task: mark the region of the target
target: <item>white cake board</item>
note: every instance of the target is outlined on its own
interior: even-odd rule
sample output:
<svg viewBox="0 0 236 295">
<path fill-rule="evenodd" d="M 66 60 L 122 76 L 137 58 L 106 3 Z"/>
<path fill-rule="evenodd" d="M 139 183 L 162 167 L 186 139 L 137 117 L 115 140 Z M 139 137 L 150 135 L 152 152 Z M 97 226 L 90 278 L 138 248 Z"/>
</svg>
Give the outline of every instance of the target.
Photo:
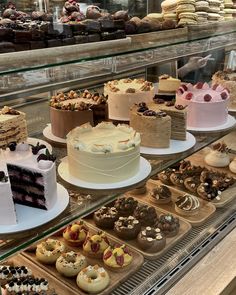
<svg viewBox="0 0 236 295">
<path fill-rule="evenodd" d="M 27 143 L 30 144 L 35 145 L 33 146 L 37 145 L 38 141 L 39 143 L 40 144 L 44 144 L 51 154 L 52 152 L 52 146 L 50 144 L 43 140 L 35 138 L 28 137 L 27 139 Z"/>
<path fill-rule="evenodd" d="M 57 143 L 66 144 L 66 139 L 58 137 L 54 135 L 53 134 L 51 128 L 51 124 L 46 124 L 48 125 L 44 128 L 43 133 L 44 137 L 52 141 L 53 142 Z"/>
<path fill-rule="evenodd" d="M 233 127 L 236 125 L 236 120 L 233 116 L 229 115 L 228 114 L 227 122 L 224 124 L 214 127 L 206 127 L 208 128 L 200 127 L 202 128 L 198 127 L 197 128 L 195 127 L 187 126 L 187 130 L 189 131 L 198 132 L 212 132 L 223 131 Z"/>
<path fill-rule="evenodd" d="M 235 113 L 236 112 L 236 108 L 228 108 L 228 112 Z"/>
<path fill-rule="evenodd" d="M 145 159 L 142 157 L 140 157 L 140 164 L 138 173 L 134 176 L 126 180 L 113 183 L 99 183 L 87 182 L 79 179 L 73 176 L 69 173 L 67 157 L 64 157 L 58 167 L 58 172 L 61 178 L 67 182 L 71 184 L 82 188 L 100 190 L 107 190 L 118 189 L 128 187 L 136 184 L 148 177 L 151 171 L 151 166 L 149 162 Z"/>
<path fill-rule="evenodd" d="M 146 155 L 154 155 L 156 156 L 169 155 L 184 152 L 191 148 L 195 145 L 196 141 L 195 137 L 190 133 L 188 131 L 186 134 L 186 139 L 185 141 L 175 140 L 170 140 L 170 146 L 167 148 L 154 148 L 141 146 L 140 149 L 140 153 Z"/>
<path fill-rule="evenodd" d="M 59 215 L 65 210 L 69 203 L 69 195 L 67 191 L 61 184 L 57 184 L 57 199 L 54 207 L 49 210 L 44 210 L 36 208 L 25 206 L 19 204 L 15 204 L 15 206 L 17 217 L 17 225 L 0 225 L 0 234 L 11 234 L 20 233 L 20 232 L 35 228 L 44 224 L 54 219 Z"/>
</svg>

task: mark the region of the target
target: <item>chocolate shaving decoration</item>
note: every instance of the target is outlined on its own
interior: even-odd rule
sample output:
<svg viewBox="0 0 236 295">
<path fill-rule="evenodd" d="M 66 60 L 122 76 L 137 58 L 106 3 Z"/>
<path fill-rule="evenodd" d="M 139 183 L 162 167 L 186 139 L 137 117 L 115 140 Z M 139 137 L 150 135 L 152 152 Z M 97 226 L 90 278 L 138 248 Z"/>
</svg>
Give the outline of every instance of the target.
<svg viewBox="0 0 236 295">
<path fill-rule="evenodd" d="M 175 108 L 178 110 L 183 110 L 188 106 L 179 105 L 175 105 Z"/>
<path fill-rule="evenodd" d="M 214 150 L 218 150 L 220 152 L 228 152 L 228 150 L 227 145 L 223 142 L 219 143 L 221 142 L 214 144 L 212 146 L 213 151 Z"/>
<path fill-rule="evenodd" d="M 157 112 L 156 115 L 158 117 L 165 117 L 168 115 L 164 112 L 160 111 L 161 112 Z"/>
<path fill-rule="evenodd" d="M 0 182 L 7 182 L 8 181 L 8 177 L 6 176 L 4 171 L 0 171 Z"/>
<path fill-rule="evenodd" d="M 164 104 L 168 107 L 170 107 L 175 105 L 175 102 L 173 101 L 169 101 Z"/>
<path fill-rule="evenodd" d="M 157 114 L 155 111 L 151 110 L 147 110 L 143 112 L 143 115 L 146 116 L 156 116 Z"/>
<path fill-rule="evenodd" d="M 135 93 L 136 92 L 134 88 L 128 88 L 126 91 L 126 93 Z"/>
<path fill-rule="evenodd" d="M 21 112 L 17 111 L 14 109 L 7 106 L 4 106 L 1 111 L 1 114 L 17 115 L 21 114 L 19 113 Z"/>
</svg>

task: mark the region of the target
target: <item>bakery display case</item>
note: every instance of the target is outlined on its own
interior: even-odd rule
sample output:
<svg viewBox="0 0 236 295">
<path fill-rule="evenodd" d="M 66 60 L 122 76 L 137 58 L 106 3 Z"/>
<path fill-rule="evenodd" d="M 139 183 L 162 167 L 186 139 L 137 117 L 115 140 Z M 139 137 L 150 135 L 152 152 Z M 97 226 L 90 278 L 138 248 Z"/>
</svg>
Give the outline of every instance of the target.
<svg viewBox="0 0 236 295">
<path fill-rule="evenodd" d="M 2 265 L 8 262 L 29 267 L 37 277 L 46 277 L 52 289 L 52 294 L 84 294 L 77 286 L 74 280 L 60 276 L 52 265 L 48 267 L 36 259 L 34 252 L 24 251 L 48 238 L 63 239 L 60 231 L 81 218 L 92 234 L 103 228 L 94 221 L 92 213 L 105 206 L 113 206 L 120 197 L 133 198 L 140 208 L 153 208 L 150 215 L 154 218 L 167 213 L 179 218 L 179 223 L 175 220 L 174 225 L 180 229 L 175 237 L 167 237 L 165 245 L 158 243 L 159 249 L 151 252 L 139 245 L 136 240 L 129 240 L 119 235 L 119 230 L 106 229 L 108 239 L 121 245 L 124 240 L 133 255 L 133 268 L 120 273 L 110 272 L 111 283 L 101 294 L 164 294 L 198 261 L 225 237 L 236 226 L 235 203 L 235 174 L 227 168 L 212 168 L 211 162 L 206 158 L 213 143 L 213 151 L 230 154 L 231 163 L 235 153 L 235 106 L 231 100 L 230 113 L 226 115 L 226 123 L 222 122 L 217 126 L 221 116 L 214 117 L 202 118 L 196 127 L 192 121 L 187 128 L 185 113 L 189 111 L 192 97 L 202 91 L 204 103 L 208 103 L 217 92 L 223 105 L 229 98 L 229 88 L 233 97 L 233 85 L 209 86 L 213 75 L 217 70 L 230 67 L 227 63 L 228 57 L 235 48 L 236 41 L 235 20 L 219 23 L 192 25 L 163 31 L 130 35 L 123 39 L 58 47 L 27 51 L 0 53 L 0 107 L 7 105 L 22 112 L 26 113 L 28 134 L 34 146 L 38 141 L 49 149 L 51 145 L 56 158 L 56 165 L 58 169 L 57 180 L 62 195 L 68 191 L 68 197 L 61 201 L 57 213 L 51 217 L 42 216 L 40 221 L 30 221 L 27 228 L 16 226 L 0 227 L 0 260 Z M 54 138 L 44 132 L 51 122 L 50 111 L 52 100 L 56 110 L 63 110 L 63 103 L 58 107 L 57 103 L 75 98 L 68 95 L 82 95 L 84 99 L 94 99 L 92 103 L 98 107 L 99 115 L 108 120 L 104 107 L 94 102 L 103 91 L 103 84 L 106 83 L 108 96 L 115 100 L 115 91 L 108 92 L 119 84 L 116 80 L 123 79 L 124 83 L 145 83 L 142 78 L 149 80 L 150 76 L 155 83 L 144 85 L 146 98 L 148 92 L 155 96 L 156 114 L 161 125 L 165 117 L 166 125 L 171 134 L 165 144 L 170 144 L 170 150 L 159 151 L 141 148 L 142 159 L 141 176 L 133 182 L 126 179 L 122 185 L 113 185 L 101 183 L 86 184 L 75 182 L 67 177 L 63 160 L 68 153 L 63 134 L 62 141 L 56 141 L 60 134 Z M 188 169 L 179 165 L 179 163 L 191 163 L 188 176 L 192 173 L 199 174 L 198 166 L 204 167 L 203 171 L 215 181 L 222 180 L 220 194 L 212 190 L 204 190 L 202 194 L 206 193 L 202 199 L 195 196 L 200 193 L 193 190 L 192 184 L 209 184 L 207 177 L 203 180 L 196 179 L 188 186 L 162 182 L 160 174 L 173 168 L 176 175 L 184 174 L 177 169 Z M 188 104 L 187 110 L 175 108 L 171 101 L 175 92 L 165 94 L 169 100 L 169 106 L 164 105 L 160 91 L 163 86 L 158 78 L 171 68 L 173 73 L 177 74 L 179 68 L 197 56 L 207 60 L 207 66 L 199 69 L 182 78 L 182 82 L 189 82 L 186 87 L 179 85 L 180 81 L 168 75 L 162 79 L 178 83 L 176 99 L 179 105 Z M 102 8 L 116 11 L 128 8 L 132 1 L 98 1 Z M 172 196 L 172 201 L 158 203 L 155 198 L 156 188 L 162 184 Z M 201 211 L 191 215 L 184 215 L 180 204 L 184 201 L 200 205 Z M 147 1 L 135 1 L 137 7 L 133 8 L 136 16 L 145 16 L 147 8 Z M 216 84 L 234 80 L 230 78 L 233 72 L 215 74 Z M 133 109 L 132 127 L 136 124 L 136 129 L 141 128 L 138 124 L 143 118 L 142 114 L 136 119 L 138 110 Z M 170 140 L 185 141 L 185 126 L 188 130 L 186 140 L 189 145 L 184 147 Z M 43 1 L 53 9 L 57 6 L 63 6 L 64 2 Z M 89 257 L 89 264 L 104 263 L 96 257 Z M 117 118 L 113 108 L 113 120 L 128 121 L 127 117 Z M 23 9 L 30 6 L 29 1 L 20 1 Z M 154 110 L 142 104 L 135 108 L 146 108 L 142 112 Z M 214 126 L 200 126 L 203 121 Z M 148 136 L 143 140 L 153 143 Z M 140 216 L 140 211 L 136 210 L 135 217 Z M 158 227 L 162 227 L 162 220 L 159 219 Z M 127 92 L 131 100 L 133 91 Z M 69 250 L 77 250 L 75 246 L 70 246 Z M 162 237 L 158 231 L 157 236 L 160 241 Z M 159 112 L 168 112 L 164 116 Z M 117 82 L 108 84 L 112 80 Z"/>
</svg>

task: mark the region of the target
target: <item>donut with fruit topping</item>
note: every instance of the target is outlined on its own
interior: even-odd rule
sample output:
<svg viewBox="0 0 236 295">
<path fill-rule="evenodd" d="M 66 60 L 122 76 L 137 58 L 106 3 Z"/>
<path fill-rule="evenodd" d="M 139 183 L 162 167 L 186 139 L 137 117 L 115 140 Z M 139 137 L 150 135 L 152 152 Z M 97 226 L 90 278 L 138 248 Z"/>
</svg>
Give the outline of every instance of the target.
<svg viewBox="0 0 236 295">
<path fill-rule="evenodd" d="M 171 214 L 164 214 L 160 216 L 156 224 L 154 225 L 157 227 L 164 233 L 166 237 L 172 237 L 177 235 L 180 227 L 179 218 L 175 217 Z"/>
<path fill-rule="evenodd" d="M 144 204 L 138 204 L 138 205 L 135 210 L 133 216 L 139 221 L 142 226 L 149 226 L 154 225 L 157 219 L 157 215 L 156 210 L 153 206 L 151 206 Z"/>
<path fill-rule="evenodd" d="M 152 201 L 158 204 L 166 204 L 170 202 L 171 200 L 171 196 L 172 194 L 170 190 L 167 186 L 163 185 L 159 185 L 157 186 L 151 190 L 149 194 L 150 196 L 151 201 Z"/>
<path fill-rule="evenodd" d="M 116 200 L 114 206 L 117 210 L 120 217 L 121 216 L 126 217 L 132 215 L 134 211 L 138 204 L 138 201 L 131 197 L 125 198 L 126 197 L 121 197 Z"/>
<path fill-rule="evenodd" d="M 199 211 L 200 207 L 200 203 L 198 198 L 192 195 L 186 194 L 183 195 L 178 197 L 176 202 L 175 203 L 175 211 L 181 215 L 185 216 L 189 216 L 196 215 Z"/>
<path fill-rule="evenodd" d="M 88 227 L 85 224 L 82 220 L 79 220 L 72 224 L 66 227 L 66 228 L 63 232 L 63 237 L 66 243 L 71 246 L 78 247 L 76 246 L 81 246 L 84 242 L 89 231 Z"/>
<path fill-rule="evenodd" d="M 36 252 L 36 258 L 41 262 L 47 264 L 54 264 L 59 257 L 65 250 L 66 249 L 64 243 L 61 242 L 61 241 L 49 238 L 45 241 L 44 241 L 37 245 Z"/>
<path fill-rule="evenodd" d="M 81 270 L 87 266 L 87 261 L 85 257 L 81 253 L 77 253 L 73 251 L 69 251 L 71 252 L 62 253 L 58 259 L 56 261 L 56 268 L 58 272 L 67 277 L 73 277 L 77 275 Z"/>
<path fill-rule="evenodd" d="M 128 248 L 124 243 L 123 245 L 119 246 L 120 245 L 110 246 L 104 251 L 103 256 L 103 261 L 106 266 L 111 269 L 122 269 L 127 266 L 130 265 L 133 259 L 132 254 L 131 254 L 129 249 Z"/>
<path fill-rule="evenodd" d="M 119 237 L 122 239 L 127 240 L 131 240 L 136 238 L 141 229 L 141 223 L 135 217 L 131 216 L 127 217 L 119 217 L 119 218 L 115 223 L 114 227 L 114 231 L 117 235 Z"/>
<path fill-rule="evenodd" d="M 110 244 L 105 232 L 104 232 L 101 231 L 96 234 L 92 235 L 88 234 L 85 241 L 83 245 L 83 251 L 86 256 L 101 258 L 103 254 L 104 251 L 108 248 Z"/>
<path fill-rule="evenodd" d="M 161 251 L 165 246 L 166 244 L 166 239 L 164 235 L 161 231 L 160 228 L 154 227 L 146 227 L 145 229 L 140 232 L 137 238 L 137 241 L 140 248 L 147 251 L 152 253 Z"/>
<path fill-rule="evenodd" d="M 97 265 L 92 266 L 90 265 L 80 271 L 77 277 L 76 282 L 79 288 L 88 293 L 97 294 L 104 290 L 109 284 L 110 280 L 109 275 L 106 270 L 98 265 Z"/>
<path fill-rule="evenodd" d="M 95 223 L 98 227 L 112 229 L 114 226 L 115 221 L 118 219 L 118 212 L 116 208 L 114 207 L 107 207 L 103 206 L 98 210 L 94 212 L 94 214 L 93 218 Z"/>
</svg>

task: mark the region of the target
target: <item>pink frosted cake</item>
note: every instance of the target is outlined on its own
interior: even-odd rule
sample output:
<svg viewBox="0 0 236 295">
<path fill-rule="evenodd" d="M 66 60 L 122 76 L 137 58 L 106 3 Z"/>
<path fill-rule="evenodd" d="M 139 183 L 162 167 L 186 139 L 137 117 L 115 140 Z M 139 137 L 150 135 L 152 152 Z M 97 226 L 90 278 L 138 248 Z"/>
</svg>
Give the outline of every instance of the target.
<svg viewBox="0 0 236 295">
<path fill-rule="evenodd" d="M 229 94 L 228 90 L 223 87 L 219 85 L 214 85 L 211 87 L 206 83 L 199 82 L 195 85 L 189 84 L 182 84 L 179 88 L 176 93 L 176 104 L 179 105 L 187 106 L 187 127 L 201 128 L 216 127 L 222 125 L 227 122 L 228 111 L 227 106 L 229 98 Z"/>
</svg>

